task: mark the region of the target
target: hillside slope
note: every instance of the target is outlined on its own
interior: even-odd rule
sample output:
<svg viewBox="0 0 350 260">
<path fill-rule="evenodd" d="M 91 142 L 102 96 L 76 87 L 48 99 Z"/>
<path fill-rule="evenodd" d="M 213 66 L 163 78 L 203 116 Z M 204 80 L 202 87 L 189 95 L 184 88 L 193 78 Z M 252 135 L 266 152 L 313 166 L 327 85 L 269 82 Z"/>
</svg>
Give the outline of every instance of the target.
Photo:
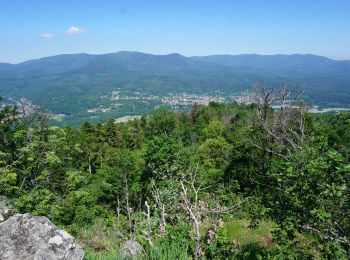
<svg viewBox="0 0 350 260">
<path fill-rule="evenodd" d="M 21 97 L 26 97 L 49 111 L 69 115 L 77 115 L 83 113 L 87 110 L 104 104 L 99 98 L 117 90 L 129 93 L 138 92 L 147 95 L 163 96 L 182 92 L 199 94 L 210 93 L 220 91 L 221 95 L 228 95 L 250 89 L 256 82 L 262 82 L 270 86 L 275 86 L 285 80 L 290 85 L 304 88 L 308 97 L 316 104 L 334 106 L 350 106 L 350 61 L 336 61 L 323 57 L 311 55 L 220 55 L 197 57 L 186 57 L 178 54 L 158 55 L 124 51 L 122 52 L 98 55 L 82 54 L 67 54 L 26 61 L 18 64 L 0 63 L 0 95 L 17 99 Z M 138 104 L 139 111 L 127 109 L 119 115 L 125 115 L 125 111 L 132 113 L 143 111 L 143 104 Z"/>
</svg>

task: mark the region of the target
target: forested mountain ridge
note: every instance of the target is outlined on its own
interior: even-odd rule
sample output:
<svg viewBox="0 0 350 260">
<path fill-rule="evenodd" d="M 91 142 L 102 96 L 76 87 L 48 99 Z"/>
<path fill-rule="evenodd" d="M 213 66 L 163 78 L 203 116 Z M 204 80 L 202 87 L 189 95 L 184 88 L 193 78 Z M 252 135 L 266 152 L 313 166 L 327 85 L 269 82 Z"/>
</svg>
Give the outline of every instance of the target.
<svg viewBox="0 0 350 260">
<path fill-rule="evenodd" d="M 215 55 L 186 57 L 176 53 L 165 55 L 156 55 L 137 52 L 121 51 L 122 52 L 96 55 L 82 53 L 80 54 L 65 54 L 26 61 L 16 64 L 4 63 L 0 63 L 0 69 L 15 73 L 40 71 L 42 73 L 59 73 L 65 71 L 73 71 L 76 69 L 81 69 L 92 64 L 96 65 L 109 64 L 116 64 L 130 66 L 134 65 L 136 70 L 137 66 L 141 68 L 145 65 L 150 66 L 157 66 L 161 65 L 172 66 L 183 66 L 187 65 L 192 66 L 202 66 L 206 65 L 211 66 L 207 63 L 214 63 L 223 66 L 262 69 L 280 71 L 295 71 L 332 73 L 350 73 L 350 61 L 346 60 L 334 60 L 324 57 L 310 54 L 274 55 L 243 54 L 241 55 Z M 161 67 L 157 69 L 165 69 Z"/>
<path fill-rule="evenodd" d="M 303 54 L 283 55 L 268 55 L 246 54 L 241 55 L 215 55 L 199 57 L 192 57 L 195 59 L 208 62 L 212 62 L 218 64 L 233 67 L 242 67 L 260 69 L 264 69 L 272 71 L 281 71 L 302 72 L 306 74 L 311 73 L 323 73 L 330 74 L 334 73 L 338 74 L 345 73 L 343 74 L 350 73 L 350 60 L 341 60 L 339 61 L 330 59 L 325 57 L 308 54 L 302 55 Z"/>
<path fill-rule="evenodd" d="M 224 97 L 229 97 L 251 89 L 254 84 L 263 82 L 267 85 L 275 86 L 282 82 L 287 82 L 291 86 L 304 88 L 307 96 L 315 105 L 326 106 L 349 106 L 350 94 L 350 61 L 336 61 L 323 57 L 311 55 L 219 55 L 199 57 L 186 57 L 178 54 L 158 55 L 124 51 L 122 52 L 98 55 L 82 54 L 73 54 L 61 55 L 27 61 L 17 64 L 0 64 L 0 93 L 3 97 L 18 99 L 23 96 L 48 111 L 57 114 L 63 114 L 73 122 L 94 118 L 101 121 L 110 116 L 116 117 L 125 115 L 140 114 L 144 111 L 149 111 L 163 103 L 138 101 L 134 104 L 122 101 L 117 104 L 111 104 L 110 99 L 100 98 L 110 96 L 113 91 L 117 91 L 127 96 L 148 95 L 156 95 L 159 99 L 172 93 L 189 93 L 199 95 L 214 95 Z M 87 113 L 88 110 L 94 111 L 104 109 L 106 113 Z"/>
</svg>

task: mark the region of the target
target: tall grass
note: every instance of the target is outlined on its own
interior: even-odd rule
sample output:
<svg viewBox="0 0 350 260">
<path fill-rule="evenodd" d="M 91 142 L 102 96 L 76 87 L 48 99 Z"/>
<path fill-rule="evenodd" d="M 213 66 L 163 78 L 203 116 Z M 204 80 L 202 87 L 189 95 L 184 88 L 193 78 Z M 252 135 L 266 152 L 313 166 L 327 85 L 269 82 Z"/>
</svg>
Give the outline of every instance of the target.
<svg viewBox="0 0 350 260">
<path fill-rule="evenodd" d="M 158 246 L 154 246 L 149 249 L 146 256 L 138 256 L 133 259 L 157 260 L 188 260 L 193 258 L 188 256 L 188 246 L 177 245 L 173 245 L 168 247 L 160 245 Z M 109 251 L 97 252 L 88 249 L 85 253 L 85 260 L 110 260 L 129 259 L 133 258 L 124 258 L 122 250 L 118 249 L 113 249 Z"/>
<path fill-rule="evenodd" d="M 227 235 L 229 240 L 237 245 L 242 245 L 254 243 L 260 243 L 265 246 L 269 246 L 272 242 L 272 238 L 271 231 L 277 228 L 274 223 L 266 221 L 261 222 L 259 226 L 255 228 L 249 228 L 250 222 L 247 220 L 240 220 L 236 219 L 230 221 L 225 224 L 225 228 L 227 229 Z"/>
<path fill-rule="evenodd" d="M 120 231 L 120 227 L 114 226 L 107 227 L 102 219 L 95 222 L 93 226 L 82 228 L 77 237 L 79 243 L 84 247 L 85 255 L 85 259 L 90 260 L 107 260 L 130 259 L 123 256 L 123 252 L 120 247 L 128 237 Z M 145 255 L 136 257 L 132 259 L 161 260 L 172 260 L 174 259 L 183 260 L 192 259 L 188 256 L 189 246 L 185 243 L 173 243 L 169 245 L 162 244 L 161 241 L 156 241 L 154 246 L 150 247 L 147 246 L 143 248 L 146 250 Z"/>
<path fill-rule="evenodd" d="M 107 251 L 99 252 L 95 252 L 91 250 L 87 249 L 89 250 L 85 250 L 85 259 L 88 260 L 114 260 L 125 259 L 121 250 L 119 249 L 114 249 Z"/>
<path fill-rule="evenodd" d="M 78 237 L 79 242 L 84 246 L 85 252 L 85 259 L 90 260 L 108 260 L 129 259 L 124 257 L 120 247 L 127 237 L 120 233 L 119 227 L 106 227 L 103 222 L 98 221 L 92 226 L 86 229 L 82 229 Z M 260 223 L 259 227 L 253 228 L 249 228 L 250 221 L 242 219 L 232 219 L 225 223 L 224 227 L 227 231 L 227 236 L 228 240 L 237 246 L 242 252 L 237 256 L 248 255 L 252 256 L 259 255 L 264 255 L 269 247 L 273 246 L 271 232 L 277 227 L 274 223 L 266 221 Z M 151 247 L 145 246 L 145 255 L 135 257 L 134 259 L 159 260 L 183 260 L 192 259 L 189 245 L 185 243 L 175 242 L 169 245 L 161 243 L 163 241 L 155 241 L 155 245 Z M 247 259 L 252 259 L 248 257 Z"/>
<path fill-rule="evenodd" d="M 162 246 L 162 245 L 151 247 L 149 251 L 148 250 L 148 255 L 146 259 L 153 260 L 160 260 L 158 259 L 165 260 L 175 260 L 173 259 L 181 260 L 185 260 L 190 259 L 192 258 L 188 256 L 188 245 L 185 245 L 173 244 L 168 247 Z"/>
</svg>

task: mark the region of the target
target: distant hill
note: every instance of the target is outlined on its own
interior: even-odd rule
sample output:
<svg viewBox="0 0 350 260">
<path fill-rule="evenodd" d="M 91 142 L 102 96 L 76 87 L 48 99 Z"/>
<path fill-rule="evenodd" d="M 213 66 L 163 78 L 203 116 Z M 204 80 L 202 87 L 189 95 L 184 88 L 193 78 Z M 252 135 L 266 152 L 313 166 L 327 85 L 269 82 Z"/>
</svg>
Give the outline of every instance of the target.
<svg viewBox="0 0 350 260">
<path fill-rule="evenodd" d="M 4 63 L 0 64 L 0 74 L 2 78 L 8 78 L 20 76 L 38 76 L 67 73 L 82 73 L 86 72 L 99 73 L 107 73 L 117 69 L 121 70 L 138 71 L 153 71 L 158 72 L 190 69 L 192 67 L 198 67 L 201 62 L 177 54 L 161 55 L 154 55 L 135 52 L 123 52 L 99 55 L 79 54 L 60 55 L 27 61 L 14 65 Z"/>
<path fill-rule="evenodd" d="M 134 52 L 122 51 L 122 52 L 98 55 L 82 54 L 66 54 L 26 61 L 18 64 L 0 63 L 0 73 L 1 77 L 25 76 L 56 74 L 65 73 L 76 73 L 88 70 L 96 73 L 107 72 L 113 69 L 124 69 L 134 71 L 175 72 L 189 70 L 223 69 L 229 67 L 238 69 L 259 70 L 279 72 L 297 72 L 305 74 L 311 73 L 342 74 L 350 73 L 350 60 L 339 61 L 320 56 L 312 55 L 308 54 L 304 55 L 299 54 L 289 55 L 261 55 L 253 54 L 231 55 L 218 55 L 186 57 L 176 53 L 165 55 L 157 55 Z"/>
<path fill-rule="evenodd" d="M 193 59 L 233 67 L 242 67 L 275 71 L 277 72 L 282 71 L 298 72 L 306 74 L 309 73 L 350 73 L 350 61 L 347 60 L 343 61 L 337 61 L 325 57 L 307 54 L 307 55 L 296 54 L 292 55 L 268 55 L 246 54 L 241 55 L 216 55 L 200 57 L 193 57 Z"/>
<path fill-rule="evenodd" d="M 170 92 L 205 93 L 216 91 L 221 91 L 224 95 L 250 89 L 256 82 L 265 82 L 266 85 L 275 86 L 284 81 L 293 86 L 303 87 L 311 100 L 317 104 L 335 106 L 350 106 L 350 61 L 338 61 L 315 55 L 258 55 L 254 54 L 236 55 L 217 55 L 198 57 L 186 57 L 179 54 L 157 55 L 125 51 L 114 53 L 98 55 L 82 54 L 67 54 L 31 60 L 17 64 L 0 63 L 0 95 L 13 98 L 26 97 L 50 111 L 70 115 L 82 113 L 87 109 L 101 104 L 98 98 L 115 90 L 134 91 L 152 95 L 165 95 Z"/>
</svg>

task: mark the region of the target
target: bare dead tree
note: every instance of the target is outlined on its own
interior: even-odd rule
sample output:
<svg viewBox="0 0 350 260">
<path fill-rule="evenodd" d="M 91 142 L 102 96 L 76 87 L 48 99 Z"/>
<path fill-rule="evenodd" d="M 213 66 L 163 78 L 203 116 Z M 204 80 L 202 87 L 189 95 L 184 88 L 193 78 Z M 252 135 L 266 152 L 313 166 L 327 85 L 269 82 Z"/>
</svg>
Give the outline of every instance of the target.
<svg viewBox="0 0 350 260">
<path fill-rule="evenodd" d="M 198 260 L 203 253 L 201 245 L 201 236 L 200 231 L 201 219 L 201 215 L 199 210 L 198 209 L 198 196 L 199 188 L 196 188 L 194 184 L 194 179 L 192 179 L 190 183 L 190 186 L 194 194 L 194 198 L 191 200 L 190 195 L 189 197 L 188 191 L 184 184 L 184 182 L 182 179 L 180 182 L 182 190 L 182 197 L 184 204 L 185 209 L 189 215 L 191 220 L 193 224 L 193 233 L 195 242 L 195 246 L 194 259 Z"/>
<path fill-rule="evenodd" d="M 216 235 L 217 228 L 221 226 L 223 222 L 221 219 L 223 214 L 232 212 L 232 211 L 237 209 L 243 202 L 250 198 L 247 198 L 241 202 L 229 209 L 225 207 L 221 207 L 217 202 L 215 208 L 211 208 L 209 204 L 205 201 L 199 199 L 199 195 L 210 195 L 204 191 L 211 187 L 203 187 L 197 183 L 197 177 L 198 163 L 196 169 L 189 174 L 183 177 L 180 181 L 180 186 L 181 192 L 180 196 L 182 201 L 182 206 L 188 217 L 192 223 L 192 232 L 195 243 L 194 259 L 199 259 L 203 254 L 201 243 L 203 238 L 200 232 L 205 219 L 208 222 L 213 222 L 212 228 L 207 232 L 209 232 L 208 237 L 210 242 Z"/>
<path fill-rule="evenodd" d="M 196 181 L 198 166 L 198 162 L 196 168 L 188 177 L 184 176 L 180 181 L 181 189 L 181 198 L 183 202 L 183 206 L 190 219 L 192 222 L 192 231 L 195 243 L 195 247 L 194 258 L 196 260 L 202 256 L 203 252 L 201 244 L 201 240 L 202 238 L 200 233 L 200 229 L 202 222 L 202 211 L 200 207 L 200 203 L 198 197 L 198 195 L 201 190 L 202 189 L 200 185 L 197 185 Z"/>
<path fill-rule="evenodd" d="M 125 207 L 127 215 L 129 227 L 130 233 L 133 228 L 132 222 L 131 211 L 132 209 L 130 208 L 129 201 L 129 187 L 128 185 L 127 174 L 125 174 L 124 181 L 125 187 L 124 185 L 125 201 Z"/>
<path fill-rule="evenodd" d="M 198 182 L 197 177 L 198 166 L 193 170 L 182 176 L 180 180 L 180 189 L 181 205 L 183 209 L 192 223 L 192 233 L 195 244 L 194 259 L 200 259 L 203 254 L 201 243 L 204 238 L 201 234 L 201 229 L 204 223 L 211 225 L 207 233 L 207 243 L 209 243 L 217 236 L 217 229 L 223 225 L 222 218 L 223 214 L 231 213 L 239 208 L 245 201 L 250 199 L 249 196 L 230 208 L 220 205 L 216 199 L 213 208 L 208 202 L 200 199 L 200 197 L 205 196 L 210 200 L 213 199 L 207 196 L 213 196 L 206 192 L 210 187 L 202 187 Z"/>
<path fill-rule="evenodd" d="M 284 82 L 276 89 L 268 89 L 263 86 L 259 85 L 254 88 L 253 101 L 256 106 L 256 112 L 253 118 L 253 124 L 260 127 L 261 131 L 259 138 L 259 142 L 253 142 L 254 146 L 281 157 L 288 160 L 293 152 L 300 151 L 307 142 L 305 135 L 305 114 L 307 110 L 302 98 L 304 92 L 303 90 L 297 91 L 288 87 Z M 273 145 L 265 145 L 260 142 L 264 139 L 269 143 L 273 143 Z"/>
<path fill-rule="evenodd" d="M 302 226 L 299 225 L 299 228 L 312 233 L 317 234 L 326 240 L 335 241 L 339 243 L 349 247 L 350 246 L 350 242 L 346 236 L 340 234 L 335 229 L 331 227 L 322 229 L 316 228 L 312 226 L 308 225 Z M 337 225 L 339 224 L 335 223 L 333 223 Z"/>
<path fill-rule="evenodd" d="M 147 225 L 147 230 L 143 230 L 142 233 L 145 234 L 144 239 L 148 242 L 150 246 L 153 246 L 152 238 L 152 234 L 151 219 L 150 207 L 147 201 L 147 199 L 144 204 L 145 204 L 146 210 L 146 212 L 142 212 L 145 217 L 146 217 Z"/>
<path fill-rule="evenodd" d="M 160 217 L 159 230 L 159 234 L 157 234 L 161 237 L 165 235 L 166 231 L 166 219 L 165 206 L 161 199 L 159 192 L 154 180 L 152 178 L 151 182 L 152 190 L 152 194 L 155 201 L 157 205 L 160 212 Z"/>
<path fill-rule="evenodd" d="M 120 211 L 121 213 L 120 205 L 120 201 L 118 196 L 117 201 L 116 210 L 117 216 L 117 220 L 119 226 L 120 223 Z"/>
</svg>

